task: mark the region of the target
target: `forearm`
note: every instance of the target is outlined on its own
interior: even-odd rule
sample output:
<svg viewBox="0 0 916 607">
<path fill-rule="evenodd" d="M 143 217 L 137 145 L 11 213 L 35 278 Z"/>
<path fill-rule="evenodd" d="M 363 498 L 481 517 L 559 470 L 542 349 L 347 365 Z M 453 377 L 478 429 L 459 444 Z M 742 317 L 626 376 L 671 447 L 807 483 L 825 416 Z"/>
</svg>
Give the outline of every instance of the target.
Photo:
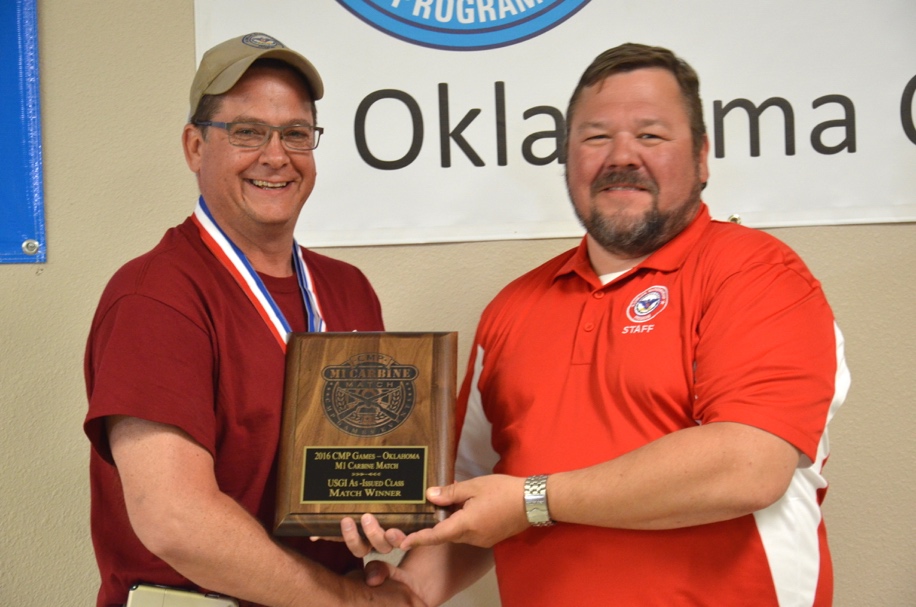
<svg viewBox="0 0 916 607">
<path fill-rule="evenodd" d="M 297 607 L 301 605 L 338 605 L 344 603 L 359 603 L 360 594 L 368 596 L 368 591 L 356 581 L 343 579 L 320 566 L 281 547 L 272 540 L 259 522 L 218 487 L 213 471 L 213 462 L 209 453 L 176 428 L 133 418 L 120 418 L 109 421 L 109 433 L 112 450 L 122 483 L 127 511 L 134 531 L 146 548 L 196 584 L 211 590 L 274 607 Z"/>
<path fill-rule="evenodd" d="M 792 445 L 765 431 L 741 424 L 724 422 L 700 426 L 675 432 L 620 457 L 588 468 L 550 475 L 547 488 L 551 517 L 557 521 L 629 529 L 665 529 L 699 525 L 738 517 L 766 507 L 776 501 L 785 491 L 798 464 L 798 453 Z"/>
<path fill-rule="evenodd" d="M 260 524 L 230 498 L 220 494 L 209 500 L 201 507 L 174 512 L 161 507 L 155 515 L 140 519 L 135 527 L 139 537 L 150 550 L 177 571 L 199 586 L 242 599 L 278 607 L 293 607 L 301 605 L 340 605 L 359 587 L 354 583 L 349 583 L 317 564 L 281 547 L 272 540 Z"/>
</svg>

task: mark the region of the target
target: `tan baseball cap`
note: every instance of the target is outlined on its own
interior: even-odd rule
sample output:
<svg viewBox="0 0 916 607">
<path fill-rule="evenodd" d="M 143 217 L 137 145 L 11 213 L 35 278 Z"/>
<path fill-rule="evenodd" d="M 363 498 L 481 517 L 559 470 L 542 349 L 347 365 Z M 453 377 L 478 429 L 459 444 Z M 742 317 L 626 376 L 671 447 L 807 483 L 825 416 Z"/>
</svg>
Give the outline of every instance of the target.
<svg viewBox="0 0 916 607">
<path fill-rule="evenodd" d="M 324 93 L 322 80 L 314 66 L 303 56 L 288 48 L 275 38 L 263 33 L 250 33 L 221 43 L 208 50 L 203 56 L 192 84 L 190 92 L 190 115 L 193 116 L 203 95 L 218 95 L 229 91 L 256 60 L 270 58 L 280 60 L 290 65 L 300 72 L 308 83 L 314 100 L 320 99 Z"/>
</svg>

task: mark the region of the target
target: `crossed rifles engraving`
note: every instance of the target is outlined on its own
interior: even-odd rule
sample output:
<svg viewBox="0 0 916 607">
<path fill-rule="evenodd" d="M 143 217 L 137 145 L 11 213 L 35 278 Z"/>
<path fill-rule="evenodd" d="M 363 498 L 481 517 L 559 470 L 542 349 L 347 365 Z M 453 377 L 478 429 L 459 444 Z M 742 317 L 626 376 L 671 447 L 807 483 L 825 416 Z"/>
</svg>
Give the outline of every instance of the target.
<svg viewBox="0 0 916 607">
<path fill-rule="evenodd" d="M 380 414 L 389 421 L 398 421 L 397 414 L 389 410 L 396 407 L 391 402 L 396 399 L 400 401 L 400 393 L 402 385 L 387 389 L 374 389 L 344 390 L 342 396 L 348 397 L 343 409 L 334 407 L 334 414 L 338 423 L 350 417 L 355 412 L 360 425 L 379 425 L 376 420 Z"/>
</svg>

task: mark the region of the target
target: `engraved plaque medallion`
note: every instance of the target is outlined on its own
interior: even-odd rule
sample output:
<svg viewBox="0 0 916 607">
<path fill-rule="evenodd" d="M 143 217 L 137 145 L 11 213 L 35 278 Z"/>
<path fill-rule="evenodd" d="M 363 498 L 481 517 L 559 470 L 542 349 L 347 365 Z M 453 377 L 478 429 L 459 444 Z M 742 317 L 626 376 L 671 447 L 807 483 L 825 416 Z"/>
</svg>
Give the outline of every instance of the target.
<svg viewBox="0 0 916 607">
<path fill-rule="evenodd" d="M 339 521 L 349 515 L 357 521 L 364 512 L 374 513 L 384 528 L 395 527 L 409 532 L 434 525 L 445 518 L 448 511 L 425 501 L 426 487 L 452 483 L 454 471 L 454 402 L 455 398 L 457 333 L 417 333 L 355 332 L 351 333 L 292 333 L 288 344 L 285 393 L 281 435 L 275 534 L 282 535 L 340 536 Z"/>
</svg>

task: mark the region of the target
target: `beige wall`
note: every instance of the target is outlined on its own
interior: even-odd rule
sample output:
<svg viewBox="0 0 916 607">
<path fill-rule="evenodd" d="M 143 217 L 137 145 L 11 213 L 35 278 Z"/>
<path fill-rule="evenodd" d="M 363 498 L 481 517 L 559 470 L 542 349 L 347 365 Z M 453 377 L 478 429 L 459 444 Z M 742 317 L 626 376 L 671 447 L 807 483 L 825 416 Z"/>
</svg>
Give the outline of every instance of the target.
<svg viewBox="0 0 916 607">
<path fill-rule="evenodd" d="M 88 530 L 87 443 L 80 428 L 86 405 L 80 369 L 85 338 L 98 296 L 111 273 L 126 260 L 153 246 L 165 228 L 181 221 L 192 209 L 196 189 L 180 154 L 179 139 L 194 62 L 193 1 L 39 0 L 48 264 L 0 266 L 0 530 L 0 606 L 91 605 L 97 581 Z M 916 314 L 916 224 L 782 229 L 773 232 L 798 250 L 822 280 L 845 334 L 854 386 L 832 429 L 833 456 L 826 470 L 832 485 L 825 509 L 835 558 L 838 607 L 916 605 L 916 473 L 916 372 Z M 378 287 L 390 330 L 460 330 L 463 359 L 481 306 L 509 279 L 574 243 L 554 240 L 335 250 L 332 254 L 359 264 Z M 495 605 L 491 579 L 456 603 L 463 605 Z"/>
</svg>

